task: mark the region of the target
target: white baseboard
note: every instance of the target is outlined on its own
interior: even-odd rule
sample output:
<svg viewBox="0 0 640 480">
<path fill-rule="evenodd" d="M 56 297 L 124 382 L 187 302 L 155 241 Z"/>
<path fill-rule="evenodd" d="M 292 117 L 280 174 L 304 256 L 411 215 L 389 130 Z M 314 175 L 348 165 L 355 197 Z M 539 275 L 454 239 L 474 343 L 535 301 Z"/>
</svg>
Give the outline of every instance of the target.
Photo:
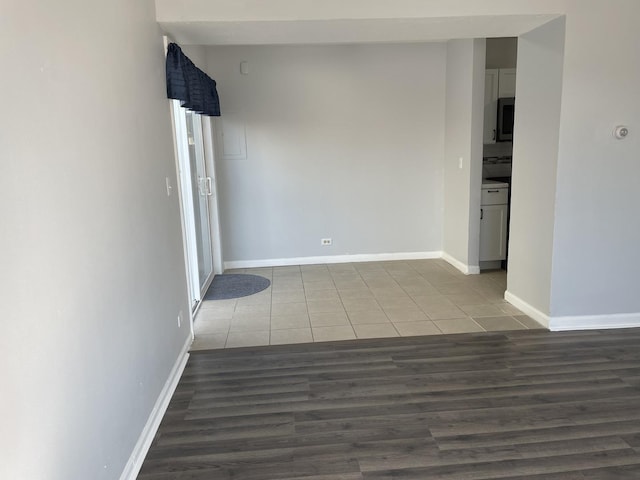
<svg viewBox="0 0 640 480">
<path fill-rule="evenodd" d="M 442 258 L 450 264 L 459 270 L 466 275 L 475 274 L 480 274 L 480 269 L 479 265 L 468 265 L 445 252 L 442 253 Z"/>
<path fill-rule="evenodd" d="M 303 265 L 326 264 L 350 263 L 403 260 L 430 259 L 442 258 L 442 251 L 434 251 L 430 252 L 414 252 L 396 253 L 343 255 L 327 256 L 301 257 L 272 259 L 252 260 L 230 261 L 224 262 L 225 269 L 253 268 L 281 266 Z"/>
<path fill-rule="evenodd" d="M 505 291 L 504 296 L 505 300 L 520 310 L 525 314 L 546 328 L 549 328 L 550 321 L 550 317 L 529 304 L 515 295 L 508 291 Z"/>
<path fill-rule="evenodd" d="M 539 323 L 544 327 L 552 331 L 567 331 L 580 330 L 603 329 L 634 328 L 640 327 L 640 313 L 592 315 L 568 316 L 550 316 L 543 313 L 507 290 L 504 296 L 505 300 Z"/>
<path fill-rule="evenodd" d="M 189 351 L 192 341 L 191 335 L 189 335 L 155 404 L 141 433 L 123 472 L 120 477 L 120 480 L 135 480 L 139 472 L 171 399 L 186 365 L 189 355 Z"/>
<path fill-rule="evenodd" d="M 559 316 L 550 318 L 550 322 L 549 329 L 553 331 L 583 330 L 598 329 L 604 329 L 627 328 L 640 327 L 640 312 L 636 313 L 622 314 L 596 315 L 572 316 Z"/>
</svg>

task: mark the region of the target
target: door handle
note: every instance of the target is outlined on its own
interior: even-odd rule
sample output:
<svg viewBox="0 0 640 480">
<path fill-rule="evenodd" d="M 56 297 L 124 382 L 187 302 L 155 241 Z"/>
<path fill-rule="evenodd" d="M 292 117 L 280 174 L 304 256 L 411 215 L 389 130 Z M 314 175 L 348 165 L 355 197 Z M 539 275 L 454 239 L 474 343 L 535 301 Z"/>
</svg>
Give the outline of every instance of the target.
<svg viewBox="0 0 640 480">
<path fill-rule="evenodd" d="M 495 141 L 496 139 L 496 129 L 493 129 L 493 139 L 491 139 Z"/>
<path fill-rule="evenodd" d="M 480 218 L 482 221 L 483 217 L 483 210 L 481 207 L 481 216 Z"/>
<path fill-rule="evenodd" d="M 206 194 L 207 196 L 211 196 L 212 194 L 212 181 L 211 177 L 206 177 Z"/>
</svg>

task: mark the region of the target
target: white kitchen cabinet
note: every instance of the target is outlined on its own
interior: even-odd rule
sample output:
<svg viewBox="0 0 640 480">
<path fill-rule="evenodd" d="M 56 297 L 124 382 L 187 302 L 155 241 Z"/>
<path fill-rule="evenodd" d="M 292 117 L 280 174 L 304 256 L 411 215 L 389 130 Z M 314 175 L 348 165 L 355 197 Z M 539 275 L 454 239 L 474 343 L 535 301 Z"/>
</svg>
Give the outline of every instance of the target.
<svg viewBox="0 0 640 480">
<path fill-rule="evenodd" d="M 485 69 L 484 113 L 483 144 L 491 144 L 496 142 L 496 138 L 498 98 L 511 97 L 515 97 L 516 75 L 516 68 L 506 68 L 502 69 Z"/>
<path fill-rule="evenodd" d="M 486 69 L 485 74 L 484 110 L 484 117 L 483 144 L 496 143 L 497 110 L 499 71 L 498 69 Z"/>
<path fill-rule="evenodd" d="M 480 233 L 480 247 L 479 258 L 480 262 L 489 262 L 506 260 L 507 234 L 508 198 L 508 184 L 502 183 L 489 183 L 482 184 L 482 191 Z"/>
<path fill-rule="evenodd" d="M 481 206 L 480 249 L 479 261 L 497 261 L 506 259 L 506 242 L 507 212 L 508 208 L 506 204 L 504 205 Z"/>
<path fill-rule="evenodd" d="M 498 94 L 498 98 L 511 97 L 516 97 L 516 68 L 506 68 L 504 69 L 499 69 Z"/>
</svg>

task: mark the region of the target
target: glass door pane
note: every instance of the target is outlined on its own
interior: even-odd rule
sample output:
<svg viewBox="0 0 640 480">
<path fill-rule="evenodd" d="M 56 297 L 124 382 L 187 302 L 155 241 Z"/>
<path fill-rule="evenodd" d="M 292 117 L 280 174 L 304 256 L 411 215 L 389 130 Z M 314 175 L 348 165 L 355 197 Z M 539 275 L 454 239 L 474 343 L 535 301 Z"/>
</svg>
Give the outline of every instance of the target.
<svg viewBox="0 0 640 480">
<path fill-rule="evenodd" d="M 189 157 L 189 173 L 191 184 L 191 191 L 193 210 L 197 259 L 197 267 L 200 291 L 203 295 L 213 271 L 212 245 L 209 210 L 208 204 L 211 193 L 211 177 L 207 175 L 204 152 L 201 116 L 192 112 L 185 111 Z"/>
<path fill-rule="evenodd" d="M 180 106 L 179 102 L 174 100 L 172 105 L 178 158 L 180 193 L 180 199 L 184 236 L 188 286 L 192 309 L 196 309 L 205 294 L 213 275 L 213 259 L 211 229 L 209 211 L 209 199 L 212 194 L 212 180 L 207 174 L 203 140 L 202 120 L 200 115 L 190 112 Z"/>
</svg>

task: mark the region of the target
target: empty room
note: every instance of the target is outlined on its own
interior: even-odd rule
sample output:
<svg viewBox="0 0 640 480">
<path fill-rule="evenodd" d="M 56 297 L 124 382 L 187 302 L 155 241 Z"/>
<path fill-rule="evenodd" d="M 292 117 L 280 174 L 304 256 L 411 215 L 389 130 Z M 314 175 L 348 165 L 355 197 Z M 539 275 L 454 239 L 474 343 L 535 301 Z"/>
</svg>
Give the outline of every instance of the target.
<svg viewBox="0 0 640 480">
<path fill-rule="evenodd" d="M 333 1 L 257 0 L 5 1 L 1 9 L 3 89 L 7 93 L 0 137 L 2 160 L 2 306 L 1 477 L 34 480 L 132 479 L 363 480 L 386 479 L 634 479 L 640 477 L 640 299 L 636 272 L 640 269 L 639 163 L 640 65 L 637 61 L 639 3 L 633 0 L 454 0 L 349 0 Z"/>
</svg>

